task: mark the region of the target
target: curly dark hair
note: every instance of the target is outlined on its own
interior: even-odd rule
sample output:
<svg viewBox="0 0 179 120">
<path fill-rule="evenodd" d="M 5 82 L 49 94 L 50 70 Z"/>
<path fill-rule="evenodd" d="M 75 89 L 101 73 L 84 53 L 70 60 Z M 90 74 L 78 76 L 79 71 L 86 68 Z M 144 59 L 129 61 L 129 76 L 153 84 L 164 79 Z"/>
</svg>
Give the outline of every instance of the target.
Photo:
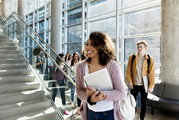
<svg viewBox="0 0 179 120">
<path fill-rule="evenodd" d="M 99 56 L 99 60 L 100 64 L 104 66 L 105 65 L 110 61 L 115 59 L 115 51 L 114 44 L 112 40 L 109 36 L 104 33 L 97 31 L 93 32 L 92 32 L 89 37 L 89 38 L 91 41 L 91 45 L 95 47 L 97 49 Z M 90 62 L 91 60 L 90 56 L 87 60 L 87 62 Z"/>
</svg>

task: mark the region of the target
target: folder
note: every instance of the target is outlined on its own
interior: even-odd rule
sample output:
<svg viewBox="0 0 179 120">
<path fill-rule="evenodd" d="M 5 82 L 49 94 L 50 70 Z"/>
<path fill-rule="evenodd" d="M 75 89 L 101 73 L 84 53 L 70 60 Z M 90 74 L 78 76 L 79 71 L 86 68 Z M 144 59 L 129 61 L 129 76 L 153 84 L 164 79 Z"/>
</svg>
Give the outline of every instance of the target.
<svg viewBox="0 0 179 120">
<path fill-rule="evenodd" d="M 143 81 L 144 87 L 146 94 L 148 91 L 148 76 L 143 76 Z"/>
<path fill-rule="evenodd" d="M 113 87 L 110 77 L 106 68 L 99 70 L 90 74 L 83 76 L 85 83 L 87 83 L 87 86 L 94 88 L 98 90 L 112 90 L 113 88 Z"/>
</svg>

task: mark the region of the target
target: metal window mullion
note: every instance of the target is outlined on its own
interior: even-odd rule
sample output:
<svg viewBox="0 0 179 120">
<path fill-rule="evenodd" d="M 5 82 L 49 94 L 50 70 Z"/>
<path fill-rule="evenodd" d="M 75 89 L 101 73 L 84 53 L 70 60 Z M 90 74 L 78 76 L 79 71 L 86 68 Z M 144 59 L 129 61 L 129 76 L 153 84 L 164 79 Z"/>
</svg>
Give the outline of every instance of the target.
<svg viewBox="0 0 179 120">
<path fill-rule="evenodd" d="M 67 27 L 64 27 L 64 43 L 68 42 L 67 41 Z M 67 24 L 67 11 L 64 11 L 64 25 Z M 63 52 L 67 53 L 67 44 L 64 44 L 64 49 L 65 51 Z M 67 0 L 65 0 L 65 2 L 64 7 L 65 5 L 64 9 L 67 9 Z"/>
<path fill-rule="evenodd" d="M 82 33 L 81 46 L 81 51 L 85 50 L 84 49 L 84 40 L 85 26 L 85 0 L 82 0 L 82 30 L 81 35 Z"/>
<path fill-rule="evenodd" d="M 116 0 L 116 60 L 119 61 L 119 10 L 118 12 L 119 6 L 119 0 Z"/>
<path fill-rule="evenodd" d="M 47 20 L 47 4 L 46 0 L 45 0 L 44 11 L 44 40 L 46 43 L 46 32 L 47 26 L 46 28 Z"/>
<path fill-rule="evenodd" d="M 90 16 L 90 2 L 91 1 L 87 0 L 87 20 Z M 87 26 L 87 34 L 86 35 L 88 40 L 89 33 L 90 35 L 89 31 L 90 33 L 90 22 L 86 20 Z"/>
<path fill-rule="evenodd" d="M 124 17 L 124 13 L 122 9 L 121 14 L 121 34 L 120 45 L 121 43 L 120 48 L 120 61 L 123 74 L 124 72 L 124 64 L 122 67 L 122 63 L 124 62 L 124 54 L 125 56 L 124 49 L 124 22 L 125 24 Z M 123 0 L 121 0 L 121 8 L 123 9 L 124 4 Z"/>
</svg>

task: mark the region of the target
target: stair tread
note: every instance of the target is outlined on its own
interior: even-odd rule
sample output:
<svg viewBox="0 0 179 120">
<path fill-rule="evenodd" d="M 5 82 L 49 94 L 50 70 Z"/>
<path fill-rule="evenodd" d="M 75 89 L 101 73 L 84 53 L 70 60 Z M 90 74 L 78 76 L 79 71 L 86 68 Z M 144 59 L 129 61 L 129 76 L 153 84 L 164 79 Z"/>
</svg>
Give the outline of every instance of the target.
<svg viewBox="0 0 179 120">
<path fill-rule="evenodd" d="M 12 117 L 9 117 L 2 120 L 16 120 L 14 119 L 23 120 L 36 120 L 40 118 L 38 117 L 42 118 L 41 117 L 45 115 L 45 116 L 48 115 L 49 116 L 50 114 L 51 117 L 55 115 L 57 115 L 57 114 L 53 107 L 49 107 L 51 108 L 48 108 L 44 110 L 35 111 L 30 113 L 27 113 L 25 114 Z M 50 111 L 47 109 L 52 109 Z M 53 120 L 55 120 L 54 118 Z"/>
<path fill-rule="evenodd" d="M 20 114 L 25 114 L 31 112 L 40 110 L 45 109 L 51 107 L 51 104 L 49 100 L 43 100 L 38 101 L 33 101 L 26 103 L 28 102 L 20 104 L 16 106 L 13 106 L 9 108 L 0 109 L 0 119 L 4 119 L 4 118 L 16 116 Z M 12 113 L 10 114 L 6 114 L 7 112 Z"/>
<path fill-rule="evenodd" d="M 36 103 L 45 101 L 49 100 L 47 98 L 43 99 L 39 99 L 31 100 L 33 99 L 26 100 L 23 102 L 24 101 L 12 103 L 7 105 L 7 104 L 2 105 L 0 106 L 0 110 L 4 109 L 13 108 L 11 107 L 16 107 L 20 106 L 25 105 Z M 15 94 L 14 93 L 14 95 L 15 95 Z M 44 96 L 45 96 L 45 95 L 44 94 Z"/>
</svg>

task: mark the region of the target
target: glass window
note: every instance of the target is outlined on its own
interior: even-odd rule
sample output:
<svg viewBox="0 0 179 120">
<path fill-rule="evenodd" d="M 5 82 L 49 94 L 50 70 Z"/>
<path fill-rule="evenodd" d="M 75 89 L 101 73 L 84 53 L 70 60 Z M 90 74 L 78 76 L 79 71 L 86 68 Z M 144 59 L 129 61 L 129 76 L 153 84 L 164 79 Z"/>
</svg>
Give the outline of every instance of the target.
<svg viewBox="0 0 179 120">
<path fill-rule="evenodd" d="M 82 3 L 82 0 L 68 0 L 67 3 L 67 8 L 71 8 L 78 5 Z"/>
<path fill-rule="evenodd" d="M 152 8 L 146 9 L 139 11 L 134 12 L 126 14 L 125 15 L 125 35 L 132 35 L 148 33 L 155 32 L 160 32 L 161 24 L 161 8 L 159 7 L 156 7 Z"/>
<path fill-rule="evenodd" d="M 67 28 L 67 42 L 75 42 L 80 41 L 81 43 L 81 25 L 76 26 Z"/>
<path fill-rule="evenodd" d="M 78 52 L 80 55 L 81 51 L 81 43 L 69 43 L 71 44 L 67 44 L 67 51 L 72 54 L 75 52 Z"/>
<path fill-rule="evenodd" d="M 124 4 L 124 7 L 134 6 L 135 5 L 143 3 L 149 1 L 153 1 L 151 0 L 123 0 Z"/>
<path fill-rule="evenodd" d="M 75 10 L 68 11 L 67 15 L 68 13 L 68 22 L 66 23 L 71 24 L 76 22 L 80 22 L 82 17 L 82 11 L 80 10 L 82 10 L 80 6 L 79 8 L 73 9 Z"/>
<path fill-rule="evenodd" d="M 117 10 L 116 9 L 116 0 L 101 0 L 97 2 L 93 1 L 95 2 L 91 2 L 90 9 L 90 17 L 96 16 L 102 14 L 113 11 Z"/>
<path fill-rule="evenodd" d="M 101 20 L 93 22 L 90 22 L 90 33 L 94 31 L 101 31 L 107 34 L 111 37 L 115 37 L 116 31 L 116 17 L 111 17 L 109 18 L 108 18 Z"/>
<path fill-rule="evenodd" d="M 44 31 L 44 21 L 40 22 L 39 23 L 39 31 Z"/>
<path fill-rule="evenodd" d="M 146 52 L 154 58 L 155 63 L 160 63 L 160 36 L 155 36 L 157 37 L 152 37 L 136 38 L 129 38 L 124 40 L 124 48 L 125 46 L 124 51 L 125 55 L 124 57 L 125 61 L 128 61 L 129 56 L 132 54 L 137 53 L 137 47 L 136 43 L 140 40 L 144 40 L 146 41 L 148 45 L 147 50 Z"/>
</svg>

